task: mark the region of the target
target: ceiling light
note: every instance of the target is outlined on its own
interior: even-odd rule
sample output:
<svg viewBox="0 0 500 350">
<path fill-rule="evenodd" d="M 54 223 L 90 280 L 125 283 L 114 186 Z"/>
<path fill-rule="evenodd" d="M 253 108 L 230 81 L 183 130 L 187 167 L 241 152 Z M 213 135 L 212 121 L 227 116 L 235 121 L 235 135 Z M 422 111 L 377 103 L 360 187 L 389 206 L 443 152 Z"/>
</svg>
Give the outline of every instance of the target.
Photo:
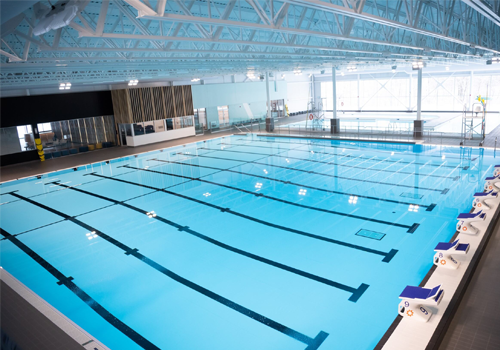
<svg viewBox="0 0 500 350">
<path fill-rule="evenodd" d="M 61 90 L 69 90 L 71 87 L 71 83 L 60 83 L 59 88 Z"/>
<path fill-rule="evenodd" d="M 344 76 L 344 72 L 341 72 L 341 76 Z"/>
<path fill-rule="evenodd" d="M 500 62 L 500 57 L 493 57 L 492 59 L 487 61 L 486 64 L 488 65 L 495 64 L 499 64 Z"/>
<path fill-rule="evenodd" d="M 134 79 L 136 80 L 130 80 L 128 84 L 130 86 L 134 86 L 138 84 L 138 80 Z"/>
<path fill-rule="evenodd" d="M 293 73 L 296 75 L 302 75 L 302 71 L 299 69 L 294 69 Z"/>
<path fill-rule="evenodd" d="M 416 61 L 418 62 L 413 62 L 412 65 L 412 69 L 415 70 L 419 70 L 426 66 L 425 65 L 423 61 Z"/>
<path fill-rule="evenodd" d="M 446 66 L 445 69 L 447 71 L 449 71 L 450 67 L 449 69 L 449 66 Z"/>
<path fill-rule="evenodd" d="M 357 71 L 357 67 L 353 65 L 351 66 L 347 66 L 347 70 L 348 72 L 352 72 Z"/>
<path fill-rule="evenodd" d="M 195 78 L 191 79 L 191 82 L 195 82 L 200 81 L 200 78 Z"/>
</svg>

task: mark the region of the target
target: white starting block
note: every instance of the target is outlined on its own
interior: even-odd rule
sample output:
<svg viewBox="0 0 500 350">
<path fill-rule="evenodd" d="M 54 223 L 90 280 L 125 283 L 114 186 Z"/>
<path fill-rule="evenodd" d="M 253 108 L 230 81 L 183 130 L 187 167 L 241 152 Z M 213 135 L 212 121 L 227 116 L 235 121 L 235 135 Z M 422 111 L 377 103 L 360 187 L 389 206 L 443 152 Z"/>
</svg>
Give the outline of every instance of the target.
<svg viewBox="0 0 500 350">
<path fill-rule="evenodd" d="M 407 286 L 398 298 L 402 299 L 398 307 L 398 312 L 401 316 L 412 319 L 417 319 L 423 322 L 427 322 L 433 313 L 422 305 L 438 305 L 442 299 L 445 291 L 439 285 L 431 289 L 421 287 Z"/>
<path fill-rule="evenodd" d="M 452 269 L 456 269 L 459 267 L 460 263 L 453 258 L 452 255 L 464 255 L 468 253 L 471 244 L 461 244 L 458 239 L 451 243 L 442 242 L 438 244 L 435 248 L 436 253 L 434 257 L 434 265 Z"/>
<path fill-rule="evenodd" d="M 493 176 L 495 177 L 499 175 L 500 175 L 500 165 L 495 165 L 494 167 L 494 171 Z"/>
<path fill-rule="evenodd" d="M 486 214 L 481 210 L 476 213 L 464 213 L 460 214 L 457 218 L 458 222 L 456 227 L 458 232 L 469 234 L 477 234 L 479 230 L 472 223 L 477 222 L 484 221 L 486 218 Z"/>
<path fill-rule="evenodd" d="M 492 206 L 491 202 L 498 200 L 498 192 L 493 191 L 495 190 L 491 190 L 487 192 L 479 192 L 474 194 L 474 197 L 473 201 L 472 206 L 481 210 L 489 210 L 493 207 Z M 489 205 L 487 201 L 491 203 Z"/>
<path fill-rule="evenodd" d="M 488 177 L 485 179 L 485 183 L 484 190 L 487 191 L 495 190 L 498 191 L 500 190 L 500 184 L 499 186 L 500 179 L 500 175 L 496 175 L 498 176 Z"/>
</svg>

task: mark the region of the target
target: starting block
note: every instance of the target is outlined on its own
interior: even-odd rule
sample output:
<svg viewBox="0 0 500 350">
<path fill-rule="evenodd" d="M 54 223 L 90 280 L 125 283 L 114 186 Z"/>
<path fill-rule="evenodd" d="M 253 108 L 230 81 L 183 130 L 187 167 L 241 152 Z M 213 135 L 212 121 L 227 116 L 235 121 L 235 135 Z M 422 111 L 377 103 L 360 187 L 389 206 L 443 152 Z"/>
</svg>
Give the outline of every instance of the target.
<svg viewBox="0 0 500 350">
<path fill-rule="evenodd" d="M 476 213 L 464 213 L 460 214 L 457 218 L 458 222 L 456 227 L 458 231 L 462 233 L 473 234 L 477 234 L 479 230 L 472 223 L 477 222 L 484 221 L 486 218 L 486 214 L 481 210 Z"/>
<path fill-rule="evenodd" d="M 500 175 L 500 165 L 495 165 L 494 167 L 494 171 L 493 176 L 495 177 L 499 175 Z"/>
<path fill-rule="evenodd" d="M 463 244 L 459 243 L 459 240 L 455 240 L 454 242 L 450 243 L 443 242 L 438 244 L 435 248 L 436 253 L 434 257 L 434 265 L 443 267 L 447 268 L 456 269 L 459 267 L 460 263 L 453 258 L 452 255 L 464 255 L 468 253 L 471 244 Z"/>
<path fill-rule="evenodd" d="M 438 305 L 441 301 L 445 292 L 439 285 L 431 289 L 421 287 L 407 286 L 398 298 L 402 299 L 398 307 L 398 312 L 401 316 L 413 319 L 417 319 L 423 322 L 427 322 L 432 315 L 432 312 L 424 307 L 424 305 Z"/>
<path fill-rule="evenodd" d="M 475 209 L 476 208 L 483 210 L 490 210 L 491 208 L 491 201 L 497 200 L 498 198 L 498 192 L 493 191 L 495 190 L 491 190 L 487 192 L 479 192 L 474 194 L 474 197 L 472 205 Z M 490 201 L 489 205 L 486 201 Z"/>
<path fill-rule="evenodd" d="M 498 184 L 500 181 L 500 175 L 496 175 L 498 176 L 488 177 L 485 179 L 485 183 L 484 190 L 487 191 L 495 190 L 498 191 L 500 190 L 500 186 Z"/>
</svg>

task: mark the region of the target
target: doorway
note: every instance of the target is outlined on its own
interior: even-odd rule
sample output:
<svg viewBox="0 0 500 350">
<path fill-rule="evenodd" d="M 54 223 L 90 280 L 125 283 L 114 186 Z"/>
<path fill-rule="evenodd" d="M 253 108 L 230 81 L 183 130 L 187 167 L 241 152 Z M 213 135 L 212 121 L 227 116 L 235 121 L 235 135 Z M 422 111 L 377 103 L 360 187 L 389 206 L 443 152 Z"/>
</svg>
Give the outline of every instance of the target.
<svg viewBox="0 0 500 350">
<path fill-rule="evenodd" d="M 194 109 L 194 113 L 195 129 L 196 134 L 204 134 L 204 130 L 208 129 L 207 128 L 206 115 L 206 110 L 205 108 L 202 108 L 198 109 Z"/>
<path fill-rule="evenodd" d="M 229 122 L 229 118 L 228 107 L 227 105 L 225 106 L 219 106 L 217 107 L 219 120 L 219 128 L 229 127 L 230 123 Z"/>
<path fill-rule="evenodd" d="M 284 100 L 282 99 L 278 100 L 271 100 L 271 115 L 274 119 L 281 118 L 286 117 L 284 105 Z"/>
</svg>

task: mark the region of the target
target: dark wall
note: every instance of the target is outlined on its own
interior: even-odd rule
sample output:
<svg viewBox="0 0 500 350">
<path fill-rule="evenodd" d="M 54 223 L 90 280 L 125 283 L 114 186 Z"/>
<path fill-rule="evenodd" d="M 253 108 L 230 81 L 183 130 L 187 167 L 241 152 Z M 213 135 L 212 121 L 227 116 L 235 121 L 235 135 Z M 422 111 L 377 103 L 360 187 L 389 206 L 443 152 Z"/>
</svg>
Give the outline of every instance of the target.
<svg viewBox="0 0 500 350">
<path fill-rule="evenodd" d="M 51 95 L 29 96 L 2 98 L 0 100 L 0 127 L 6 127 L 60 121 L 73 119 L 109 115 L 114 115 L 111 95 L 111 91 L 98 91 L 96 92 L 74 93 L 64 93 Z M 39 159 L 37 151 L 26 151 L 22 152 L 0 156 L 0 166 L 8 165 L 18 163 Z"/>
<path fill-rule="evenodd" d="M 26 162 L 40 159 L 36 150 L 30 150 L 32 151 L 28 151 L 10 154 L 0 156 L 0 166 L 4 166 L 14 164 Z"/>
<path fill-rule="evenodd" d="M 97 91 L 95 92 L 73 93 L 64 93 L 51 95 L 29 96 L 2 98 L 0 100 L 0 127 L 6 127 L 49 122 L 106 115 L 114 115 L 111 95 L 111 91 Z"/>
</svg>

